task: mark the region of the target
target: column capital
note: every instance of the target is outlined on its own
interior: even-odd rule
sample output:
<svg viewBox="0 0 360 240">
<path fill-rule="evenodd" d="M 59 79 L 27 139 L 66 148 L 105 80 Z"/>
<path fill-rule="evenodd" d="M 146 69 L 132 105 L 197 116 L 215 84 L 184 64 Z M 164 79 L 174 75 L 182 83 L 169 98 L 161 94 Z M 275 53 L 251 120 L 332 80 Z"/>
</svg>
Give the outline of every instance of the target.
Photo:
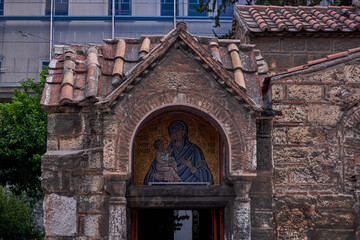
<svg viewBox="0 0 360 240">
<path fill-rule="evenodd" d="M 236 196 L 235 201 L 238 202 L 248 202 L 250 201 L 249 194 L 252 182 L 252 180 L 258 175 L 255 173 L 243 173 L 239 174 L 228 174 L 227 177 L 228 181 L 234 185 L 235 192 Z"/>
<path fill-rule="evenodd" d="M 114 198 L 118 197 L 122 198 L 125 197 L 126 189 L 126 187 L 131 177 L 127 174 L 125 174 L 117 172 L 103 172 L 103 175 L 105 179 L 105 187 L 104 185 L 105 191 L 106 191 Z"/>
</svg>

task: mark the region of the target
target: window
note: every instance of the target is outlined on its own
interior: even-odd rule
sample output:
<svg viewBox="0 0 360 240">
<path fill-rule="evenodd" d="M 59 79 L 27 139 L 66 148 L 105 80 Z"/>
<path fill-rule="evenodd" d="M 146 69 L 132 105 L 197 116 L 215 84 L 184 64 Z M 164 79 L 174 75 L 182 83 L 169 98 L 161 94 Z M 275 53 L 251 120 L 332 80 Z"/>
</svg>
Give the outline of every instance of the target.
<svg viewBox="0 0 360 240">
<path fill-rule="evenodd" d="M 42 65 L 41 68 L 44 69 L 46 67 L 48 67 L 50 62 L 48 61 L 42 61 Z"/>
<path fill-rule="evenodd" d="M 174 0 L 161 0 L 161 16 L 173 16 L 174 14 Z M 176 15 L 178 15 L 178 1 L 176 0 Z"/>
<path fill-rule="evenodd" d="M 68 0 L 53 0 L 54 2 L 54 14 L 57 15 L 68 15 Z M 45 13 L 46 15 L 50 15 L 51 13 L 51 0 L 46 0 L 46 6 Z"/>
<path fill-rule="evenodd" d="M 115 15 L 131 15 L 131 0 L 115 0 Z M 112 0 L 109 0 L 109 15 L 112 15 Z"/>
<path fill-rule="evenodd" d="M 226 12 L 221 11 L 221 15 L 220 16 L 232 17 L 234 12 L 234 4 L 229 5 L 231 6 L 226 6 L 225 11 Z M 218 0 L 217 5 L 218 9 L 221 4 L 221 1 L 219 2 Z"/>
<path fill-rule="evenodd" d="M 4 0 L 0 0 L 0 15 L 4 15 Z"/>
<path fill-rule="evenodd" d="M 196 10 L 197 7 L 198 9 L 200 5 L 199 4 L 199 0 L 189 0 L 188 3 L 188 16 L 208 16 L 208 13 L 205 11 L 201 13 Z"/>
</svg>

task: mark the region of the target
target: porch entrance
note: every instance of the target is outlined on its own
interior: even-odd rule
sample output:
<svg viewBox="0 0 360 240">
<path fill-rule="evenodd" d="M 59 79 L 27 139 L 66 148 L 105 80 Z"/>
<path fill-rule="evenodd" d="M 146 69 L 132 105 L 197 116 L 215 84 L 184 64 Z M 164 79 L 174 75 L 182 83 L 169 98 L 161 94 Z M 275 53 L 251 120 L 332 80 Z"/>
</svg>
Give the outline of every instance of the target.
<svg viewBox="0 0 360 240">
<path fill-rule="evenodd" d="M 132 209 L 132 240 L 148 240 L 152 239 L 163 240 L 223 240 L 224 233 L 223 220 L 223 209 L 176 209 L 178 210 L 170 209 Z"/>
</svg>

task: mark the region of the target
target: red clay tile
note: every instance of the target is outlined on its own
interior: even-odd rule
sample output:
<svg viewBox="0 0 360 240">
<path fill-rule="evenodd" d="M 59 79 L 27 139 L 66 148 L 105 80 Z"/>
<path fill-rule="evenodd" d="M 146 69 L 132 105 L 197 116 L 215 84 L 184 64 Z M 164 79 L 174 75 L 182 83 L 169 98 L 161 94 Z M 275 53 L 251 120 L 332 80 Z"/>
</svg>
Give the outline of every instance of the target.
<svg viewBox="0 0 360 240">
<path fill-rule="evenodd" d="M 340 58 L 345 56 L 347 53 L 348 52 L 339 52 L 341 53 L 337 53 L 329 55 L 327 57 L 329 60 L 334 59 Z"/>
<path fill-rule="evenodd" d="M 84 63 L 80 63 L 75 66 L 75 71 L 78 72 L 86 72 L 86 64 Z"/>
<path fill-rule="evenodd" d="M 86 81 L 85 74 L 75 74 L 74 77 L 75 83 L 74 87 L 78 89 L 83 89 L 86 85 Z"/>
<path fill-rule="evenodd" d="M 290 31 L 294 31 L 293 27 L 285 25 L 284 21 L 288 20 L 292 23 L 297 31 L 301 31 L 302 30 L 310 32 L 319 31 L 327 32 L 342 31 L 360 31 L 360 15 L 355 12 L 353 7 L 337 7 L 305 6 L 287 6 L 283 7 L 275 6 L 237 6 L 236 10 L 239 17 L 235 20 L 243 22 L 245 26 L 253 26 L 247 30 L 255 33 L 259 32 L 270 31 L 270 32 L 282 30 Z M 342 17 L 342 13 L 347 12 L 350 14 Z M 258 26 L 254 26 L 253 22 L 251 20 L 255 20 Z M 275 22 L 276 26 L 269 26 Z M 278 16 L 280 15 L 284 16 L 283 19 Z M 250 15 L 252 19 L 248 17 Z M 263 16 L 268 16 L 268 18 Z"/>
<path fill-rule="evenodd" d="M 51 74 L 51 75 L 49 74 L 46 79 L 46 82 L 49 83 L 62 83 L 63 77 L 63 75 L 61 74 Z"/>
<path fill-rule="evenodd" d="M 314 60 L 308 62 L 308 65 L 312 65 L 323 62 L 328 60 L 328 58 L 323 58 Z"/>
<path fill-rule="evenodd" d="M 73 86 L 69 85 L 71 84 L 66 84 L 64 85 L 63 85 L 61 89 L 60 100 L 59 102 L 61 103 L 62 102 L 65 100 L 72 102 L 73 100 Z"/>
<path fill-rule="evenodd" d="M 298 67 L 291 68 L 286 71 L 291 72 L 303 69 L 306 67 L 303 65 L 300 66 L 296 66 Z"/>
</svg>

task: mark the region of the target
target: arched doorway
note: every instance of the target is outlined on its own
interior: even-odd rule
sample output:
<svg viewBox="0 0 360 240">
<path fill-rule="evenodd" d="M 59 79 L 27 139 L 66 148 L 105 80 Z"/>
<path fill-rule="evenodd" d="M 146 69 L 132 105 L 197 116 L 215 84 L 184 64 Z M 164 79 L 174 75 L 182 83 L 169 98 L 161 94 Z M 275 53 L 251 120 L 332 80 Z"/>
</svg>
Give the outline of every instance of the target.
<svg viewBox="0 0 360 240">
<path fill-rule="evenodd" d="M 227 170 L 226 158 L 228 153 L 225 135 L 217 124 L 215 120 L 195 109 L 176 106 L 160 110 L 145 119 L 138 129 L 133 146 L 132 186 L 128 187 L 127 200 L 131 213 L 131 238 L 136 240 L 147 239 L 151 236 L 157 239 L 224 239 L 224 210 L 229 211 L 228 205 L 236 196 L 224 182 L 224 176 Z M 180 131 L 179 142 L 176 138 Z M 186 164 L 185 160 L 192 164 Z"/>
</svg>

